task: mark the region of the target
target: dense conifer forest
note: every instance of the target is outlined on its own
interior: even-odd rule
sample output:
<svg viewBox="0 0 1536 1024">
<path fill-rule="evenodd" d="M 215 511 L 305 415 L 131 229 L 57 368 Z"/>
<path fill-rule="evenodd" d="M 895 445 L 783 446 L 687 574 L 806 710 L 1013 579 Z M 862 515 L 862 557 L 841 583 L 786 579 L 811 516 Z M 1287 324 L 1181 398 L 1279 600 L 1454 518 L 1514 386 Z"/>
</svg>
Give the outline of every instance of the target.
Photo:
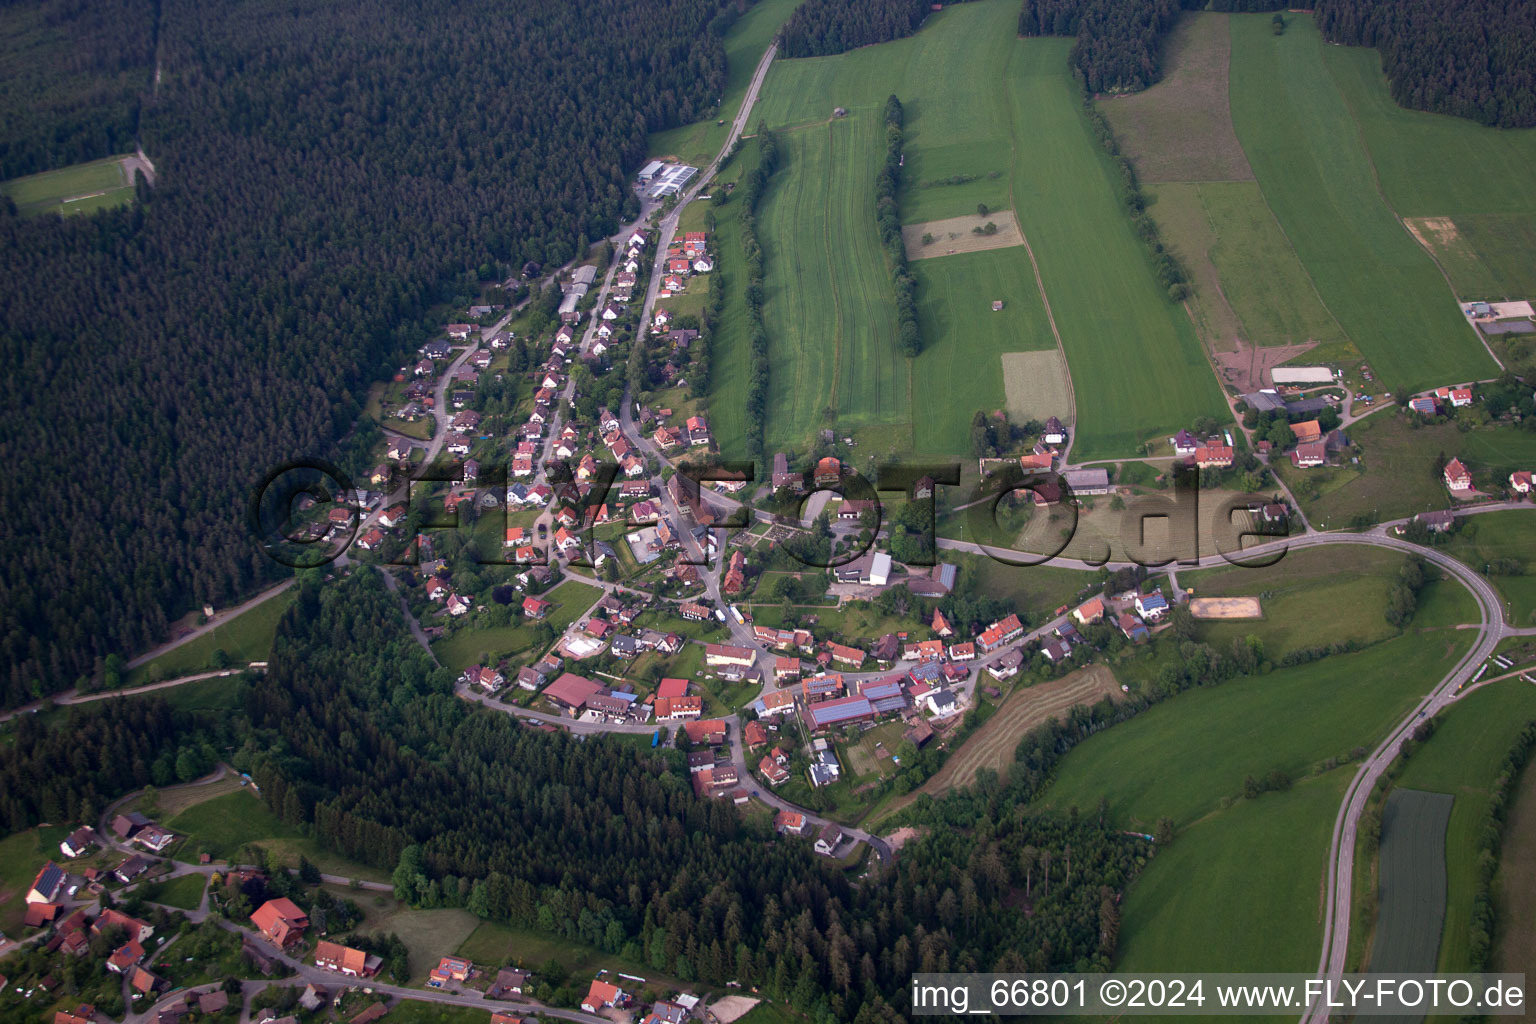
<svg viewBox="0 0 1536 1024">
<path fill-rule="evenodd" d="M 862 46 L 889 41 L 910 35 L 919 28 L 932 9 L 931 0 L 808 0 L 798 7 L 784 26 L 781 38 L 781 54 L 790 57 L 824 56 L 841 53 Z"/>
<path fill-rule="evenodd" d="M 160 85 L 143 95 L 139 135 L 159 174 L 133 207 L 87 217 L 24 219 L 0 202 L 0 350 L 11 384 L 0 420 L 0 449 L 11 483 L 0 496 L 0 705 L 72 685 L 111 652 L 136 653 L 164 637 L 168 621 L 206 602 L 226 604 L 275 572 L 244 533 L 244 506 L 263 472 L 286 459 L 327 453 L 356 420 L 369 385 L 431 335 L 424 314 L 437 301 L 471 301 L 479 286 L 527 260 L 559 265 L 636 209 L 628 177 L 645 153 L 646 132 L 700 118 L 718 100 L 725 79 L 721 36 L 734 10 L 715 0 L 602 0 L 508 6 L 485 0 L 340 5 L 314 0 L 210 4 L 168 0 L 158 3 Z M 123 32 L 141 57 L 144 33 L 129 2 L 51 4 L 55 48 L 80 38 L 100 77 L 117 66 L 101 40 Z M 111 138 L 94 150 L 69 117 L 92 94 L 83 90 L 56 109 L 35 108 L 26 141 L 3 140 L 16 161 L 99 157 L 124 146 Z M 35 94 L 24 75 L 3 84 Z M 27 125 L 1 120 L 13 135 Z"/>
<path fill-rule="evenodd" d="M 1536 3 L 1531 0 L 1318 0 L 1318 25 L 1329 41 L 1379 48 L 1393 98 L 1404 107 L 1460 116 L 1498 127 L 1536 127 Z"/>
<path fill-rule="evenodd" d="M 0 72 L 5 101 L 0 107 L 0 180 L 134 150 L 141 97 L 151 83 L 157 5 L 154 0 L 23 0 L 0 6 Z"/>
<path fill-rule="evenodd" d="M 576 740 L 521 727 L 511 716 L 475 707 L 453 697 L 447 673 L 436 670 L 406 632 L 397 607 L 374 574 L 366 573 L 344 583 L 305 588 L 283 620 L 269 675 L 249 692 L 248 711 L 265 748 L 252 767 L 266 802 L 291 825 L 311 824 L 318 840 L 350 857 L 393 871 L 397 893 L 422 906 L 465 906 L 483 918 L 505 920 L 622 953 L 680 979 L 757 985 L 825 1022 L 900 1020 L 911 971 L 1088 969 L 1108 964 L 1118 933 L 1118 897 L 1150 851 L 1142 841 L 1115 833 L 1087 815 L 977 817 L 904 846 L 895 864 L 858 883 L 804 842 L 773 838 L 765 826 L 743 820 L 729 801 L 696 798 L 675 753 L 659 754 L 616 738 Z"/>
</svg>

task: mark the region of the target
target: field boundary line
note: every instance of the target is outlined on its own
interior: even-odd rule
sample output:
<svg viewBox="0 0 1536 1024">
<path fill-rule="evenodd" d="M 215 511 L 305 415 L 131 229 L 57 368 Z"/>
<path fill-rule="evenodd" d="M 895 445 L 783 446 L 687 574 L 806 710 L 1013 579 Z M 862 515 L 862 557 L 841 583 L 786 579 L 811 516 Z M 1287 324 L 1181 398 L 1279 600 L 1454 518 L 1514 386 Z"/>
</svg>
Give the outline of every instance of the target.
<svg viewBox="0 0 1536 1024">
<path fill-rule="evenodd" d="M 1069 412 L 1072 429 L 1065 447 L 1060 456 L 1061 465 L 1066 465 L 1078 434 L 1076 421 L 1075 390 L 1070 363 L 1055 319 L 1039 267 L 1020 216 L 1015 193 L 1016 162 L 1018 149 L 1017 121 L 1017 102 L 1011 86 L 1007 89 L 1010 146 L 1009 200 L 1037 285 L 1037 289 L 1065 371 Z M 1009 70 L 1021 47 L 1016 39 L 1004 68 L 1004 80 L 1010 81 Z"/>
<path fill-rule="evenodd" d="M 1427 254 L 1445 282 L 1452 299 L 1459 306 L 1461 300 L 1449 275 L 1436 255 L 1415 234 L 1393 205 L 1385 192 L 1357 110 L 1348 92 L 1342 85 L 1332 66 L 1325 58 L 1322 62 L 1330 80 L 1341 99 L 1355 128 L 1358 143 L 1365 157 L 1366 164 L 1370 171 L 1372 185 L 1384 206 L 1398 223 L 1400 228 L 1411 237 L 1416 246 Z M 1506 369 L 1481 331 L 1468 320 L 1467 325 L 1482 345 L 1501 373 Z"/>
<path fill-rule="evenodd" d="M 842 353 L 841 293 L 837 274 L 829 274 L 833 300 L 833 336 L 834 358 L 829 395 L 829 407 L 833 412 L 834 431 L 839 407 L 840 376 Z M 823 203 L 823 232 L 824 250 L 829 271 L 834 265 L 833 249 L 831 244 L 832 188 L 825 188 Z M 828 175 L 832 176 L 835 166 L 832 124 L 828 121 L 827 127 Z"/>
</svg>

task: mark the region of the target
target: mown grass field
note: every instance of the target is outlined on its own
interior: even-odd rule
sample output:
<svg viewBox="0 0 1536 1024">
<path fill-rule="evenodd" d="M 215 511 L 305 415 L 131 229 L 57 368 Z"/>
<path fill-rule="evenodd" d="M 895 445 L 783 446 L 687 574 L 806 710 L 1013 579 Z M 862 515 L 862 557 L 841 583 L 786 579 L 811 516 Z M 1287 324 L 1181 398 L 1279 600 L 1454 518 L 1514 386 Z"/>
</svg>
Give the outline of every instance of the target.
<svg viewBox="0 0 1536 1024">
<path fill-rule="evenodd" d="M 278 623 L 283 614 L 295 599 L 297 591 L 291 588 L 197 638 L 170 650 L 161 656 L 126 673 L 125 685 L 134 686 L 150 682 L 156 677 L 169 678 L 196 673 L 210 668 L 215 650 L 224 650 L 232 666 L 269 659 Z"/>
<path fill-rule="evenodd" d="M 915 261 L 911 265 L 920 290 L 919 322 L 926 348 L 914 363 L 914 404 L 922 413 L 913 425 L 913 446 L 920 452 L 954 456 L 966 454 L 971 419 L 977 408 L 990 412 L 1008 406 L 1001 359 L 1007 353 L 1044 350 L 1054 353 L 1056 349 L 1032 271 L 1022 249 L 1007 249 Z M 995 312 L 990 309 L 994 298 L 1004 299 L 1004 309 Z"/>
<path fill-rule="evenodd" d="M 1261 777 L 1276 767 L 1297 778 L 1327 759 L 1377 742 L 1455 662 L 1469 645 L 1471 633 L 1446 633 L 1408 634 L 1368 649 L 1180 695 L 1082 743 L 1063 760 L 1057 780 L 1041 796 L 1043 806 L 1090 808 L 1105 796 L 1112 819 L 1147 832 L 1166 814 L 1184 827 L 1240 795 L 1245 775 Z"/>
<path fill-rule="evenodd" d="M 1201 324 L 1203 336 L 1224 349 L 1235 339 L 1266 347 L 1316 342 L 1321 348 L 1305 358 L 1331 360 L 1354 354 L 1347 337 L 1318 296 L 1313 283 L 1271 213 L 1257 184 L 1251 182 L 1169 183 L 1147 187 L 1154 200 L 1149 209 L 1165 240 L 1188 265 L 1195 282 L 1194 307 L 1205 322 Z"/>
<path fill-rule="evenodd" d="M 1536 715 L 1536 688 L 1516 678 L 1470 692 L 1440 716 L 1436 733 L 1407 761 L 1397 786 L 1453 795 L 1455 799 L 1445 831 L 1446 875 L 1446 913 L 1439 941 L 1438 970 L 1469 970 L 1468 937 L 1476 882 L 1475 863 L 1478 852 L 1477 842 L 1495 773 L 1519 730 Z M 1506 830 L 1506 844 L 1518 836 L 1512 820 Z"/>
<path fill-rule="evenodd" d="M 1372 156 L 1386 199 L 1403 218 L 1450 218 L 1463 244 L 1436 251 L 1459 296 L 1470 298 L 1528 298 L 1536 294 L 1536 174 L 1536 130 L 1499 130 L 1460 118 L 1403 109 L 1390 98 L 1377 53 L 1374 49 L 1327 47 L 1323 62 L 1350 108 Z"/>
<path fill-rule="evenodd" d="M 725 296 L 711 346 L 708 419 L 720 450 L 728 459 L 745 456 L 747 423 L 746 409 L 752 366 L 745 298 L 746 278 L 740 217 L 743 204 L 739 197 L 717 209 L 715 234 L 712 243 L 717 264 L 709 283 L 712 288 L 724 282 Z M 758 161 L 758 146 L 748 141 L 724 175 L 733 177 L 755 168 Z"/>
<path fill-rule="evenodd" d="M 1237 134 L 1272 210 L 1331 311 L 1367 360 L 1386 389 L 1398 391 L 1493 375 L 1497 367 L 1458 311 L 1452 290 L 1423 249 L 1418 246 L 1377 191 L 1370 152 L 1363 145 L 1351 108 L 1324 59 L 1325 46 L 1310 16 L 1292 16 L 1285 34 L 1274 36 L 1268 15 L 1232 16 L 1231 109 Z"/>
<path fill-rule="evenodd" d="M 727 81 L 722 100 L 714 117 L 650 135 L 647 152 L 656 157 L 672 156 L 702 168 L 718 154 L 728 135 L 730 126 L 739 112 L 756 66 L 775 34 L 802 0 L 759 0 L 731 26 L 724 39 L 727 64 Z M 746 131 L 752 131 L 753 124 L 748 124 Z"/>
<path fill-rule="evenodd" d="M 280 821 L 247 787 L 200 803 L 176 815 L 167 822 L 167 827 L 179 835 L 187 837 L 183 845 L 183 856 L 190 857 L 199 852 L 207 852 L 216 860 L 228 860 L 246 843 L 275 838 L 297 838 L 301 833 Z"/>
<path fill-rule="evenodd" d="M 1015 39 L 1016 4 L 989 1 L 944 9 L 911 38 L 842 55 L 775 63 L 756 113 L 772 126 L 787 126 L 788 160 L 764 202 L 772 362 L 770 444 L 806 437 L 834 409 L 839 431 L 884 426 L 878 440 L 931 453 L 966 453 L 966 426 L 975 409 L 1002 406 L 1000 389 L 983 381 L 996 373 L 1000 354 L 1044 345 L 1050 330 L 1029 293 L 1035 275 L 1022 248 L 922 262 L 919 298 L 929 349 L 912 365 L 910 396 L 904 396 L 905 360 L 895 361 L 887 274 L 875 238 L 872 187 L 884 142 L 879 120 L 886 96 L 897 93 L 906 108 L 904 221 L 914 223 L 971 213 L 980 201 L 995 209 L 1012 208 L 1032 246 L 1062 335 L 1077 394 L 1077 454 L 1113 453 L 1222 409 L 1219 394 L 1184 312 L 1164 296 L 1116 198 L 1110 165 L 1090 133 L 1067 66 L 1065 39 Z M 1004 336 L 990 320 L 996 297 L 1025 317 Z M 975 178 L 963 185 L 925 187 L 921 184 L 957 175 Z M 829 121 L 834 106 L 848 108 L 848 118 Z"/>
<path fill-rule="evenodd" d="M 397 934 L 409 951 L 411 985 L 423 985 L 430 971 L 442 956 L 449 955 L 463 944 L 480 925 L 480 920 L 466 910 L 449 908 L 431 909 L 414 909 L 386 894 L 375 891 L 354 891 L 344 886 L 326 886 L 336 897 L 354 900 L 364 913 L 364 920 L 355 930 L 372 934 Z"/>
<path fill-rule="evenodd" d="M 1333 821 L 1350 775 L 1346 767 L 1303 782 L 1286 792 L 1267 793 L 1254 801 L 1241 801 L 1178 834 L 1171 845 L 1160 850 L 1132 885 L 1124 901 L 1116 971 L 1309 971 L 1314 969 L 1321 938 L 1320 891 Z"/>
<path fill-rule="evenodd" d="M 769 394 L 766 433 L 769 448 L 802 445 L 819 427 L 836 425 L 843 432 L 877 424 L 898 424 L 910 431 L 911 378 L 908 360 L 897 351 L 893 288 L 880 250 L 874 217 L 874 172 L 884 148 L 884 129 L 875 111 L 861 109 L 842 119 L 782 133 L 782 160 L 760 209 L 760 234 L 767 263 L 764 312 L 770 334 Z"/>
<path fill-rule="evenodd" d="M 1246 595 L 1262 597 L 1263 620 L 1201 623 L 1201 638 L 1222 652 L 1228 649 L 1234 639 L 1254 635 L 1264 642 L 1266 658 L 1275 662 L 1292 650 L 1352 641 L 1363 646 L 1390 638 L 1396 631 L 1384 620 L 1389 590 L 1406 558 L 1400 554 L 1377 549 L 1311 548 L 1291 552 L 1274 567 L 1260 570 L 1233 568 L 1180 574 L 1180 583 L 1205 597 Z M 1413 624 L 1419 628 L 1477 621 L 1477 608 L 1465 590 L 1456 581 L 1431 582 L 1420 595 L 1420 611 Z"/>
<path fill-rule="evenodd" d="M 1427 792 L 1399 786 L 1391 793 L 1383 810 L 1380 858 L 1379 910 L 1370 962 L 1371 972 L 1426 972 L 1434 970 L 1446 908 L 1446 828 L 1454 799 L 1446 794 Z"/>
<path fill-rule="evenodd" d="M 119 155 L 7 181 L 0 183 L 0 192 L 12 200 L 21 214 L 30 215 L 48 212 L 66 215 L 91 212 L 132 202 L 135 193 L 132 181 L 127 179 Z"/>
<path fill-rule="evenodd" d="M 1254 177 L 1232 125 L 1228 97 L 1228 84 L 1231 43 L 1228 18 L 1216 13 L 1186 13 L 1166 38 L 1160 59 L 1165 73 L 1157 83 L 1141 92 L 1102 99 L 1098 107 L 1110 122 L 1126 156 L 1132 160 L 1143 182 L 1187 182 L 1252 181 Z"/>
</svg>

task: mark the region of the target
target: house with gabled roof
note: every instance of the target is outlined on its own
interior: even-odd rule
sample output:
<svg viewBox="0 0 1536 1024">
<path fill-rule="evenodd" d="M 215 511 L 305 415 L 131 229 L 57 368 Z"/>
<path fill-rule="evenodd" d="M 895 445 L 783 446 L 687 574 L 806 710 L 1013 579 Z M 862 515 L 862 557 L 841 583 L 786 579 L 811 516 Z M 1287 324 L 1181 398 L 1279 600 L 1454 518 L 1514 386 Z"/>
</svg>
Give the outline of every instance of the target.
<svg viewBox="0 0 1536 1024">
<path fill-rule="evenodd" d="M 1453 492 L 1471 490 L 1473 486 L 1472 478 L 1470 472 L 1458 458 L 1452 458 L 1446 465 L 1443 472 L 1443 478 L 1447 487 Z"/>
</svg>

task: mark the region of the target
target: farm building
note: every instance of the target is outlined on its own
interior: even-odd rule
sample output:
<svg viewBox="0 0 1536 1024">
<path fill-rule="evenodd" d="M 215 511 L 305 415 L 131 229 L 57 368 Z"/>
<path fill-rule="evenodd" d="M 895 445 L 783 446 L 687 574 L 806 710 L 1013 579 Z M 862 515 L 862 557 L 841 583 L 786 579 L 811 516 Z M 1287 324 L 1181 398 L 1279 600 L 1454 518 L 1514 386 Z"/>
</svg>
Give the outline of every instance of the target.
<svg viewBox="0 0 1536 1024">
<path fill-rule="evenodd" d="M 1277 367 L 1270 371 L 1271 379 L 1275 385 L 1329 384 L 1334 381 L 1333 371 L 1323 366 L 1312 366 L 1310 367 Z"/>
</svg>

